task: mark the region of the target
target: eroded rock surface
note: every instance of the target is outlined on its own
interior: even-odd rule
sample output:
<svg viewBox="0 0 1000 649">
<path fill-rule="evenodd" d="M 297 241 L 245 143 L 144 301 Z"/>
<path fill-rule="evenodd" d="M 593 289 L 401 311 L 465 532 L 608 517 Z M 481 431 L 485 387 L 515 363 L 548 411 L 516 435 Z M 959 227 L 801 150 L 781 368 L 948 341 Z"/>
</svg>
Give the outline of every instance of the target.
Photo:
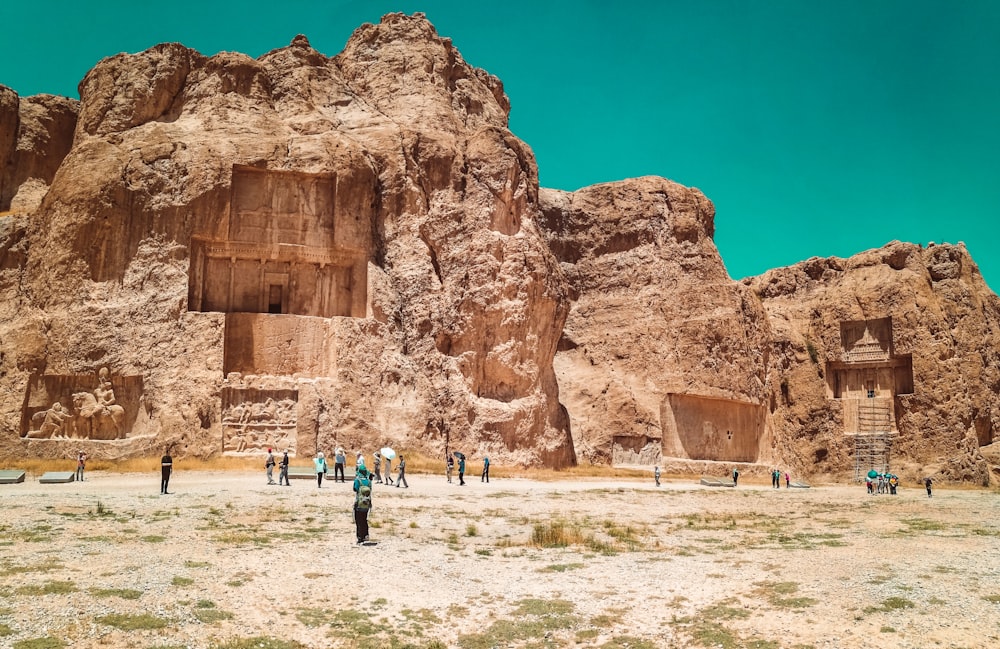
<svg viewBox="0 0 1000 649">
<path fill-rule="evenodd" d="M 23 98 L 0 86 L 0 456 L 73 457 L 80 447 L 97 459 L 156 454 L 168 444 L 176 455 L 259 455 L 272 445 L 305 456 L 339 446 L 369 453 L 385 445 L 441 457 L 447 448 L 508 463 L 562 467 L 584 460 L 717 474 L 765 474 L 776 465 L 803 476 L 855 477 L 862 466 L 880 462 L 909 480 L 928 475 L 986 485 L 997 470 L 992 450 L 1000 421 L 1000 306 L 963 246 L 894 244 L 845 259 L 814 259 L 735 283 L 714 245 L 714 206 L 700 191 L 649 176 L 567 192 L 539 188 L 534 154 L 507 129 L 509 103 L 499 79 L 468 64 L 422 15 L 389 14 L 377 25 L 363 25 L 332 59 L 314 50 L 304 36 L 256 59 L 235 52 L 206 57 L 175 42 L 102 60 L 80 83 L 80 102 L 47 96 Z"/>
<path fill-rule="evenodd" d="M 443 455 L 444 448 L 560 467 L 575 461 L 566 417 L 558 401 L 551 361 L 567 310 L 566 285 L 537 229 L 537 170 L 531 151 L 507 130 L 508 103 L 498 79 L 465 63 L 458 52 L 421 16 L 388 15 L 381 24 L 359 27 L 340 56 L 330 59 L 312 49 L 304 36 L 255 60 L 234 52 L 207 57 L 177 44 L 163 44 L 137 54 L 121 54 L 101 61 L 80 84 L 81 100 L 75 138 L 43 205 L 24 229 L 5 229 L 5 263 L 22 275 L 4 286 L 18 309 L 4 319 L 3 388 L 4 445 L 27 443 L 32 452 L 47 452 L 36 442 L 17 441 L 26 381 L 35 375 L 86 376 L 107 365 L 114 375 L 143 375 L 144 436 L 122 443 L 119 452 L 139 453 L 170 443 L 178 453 L 209 454 L 224 448 L 220 390 L 290 390 L 296 400 L 296 448 L 300 454 L 337 445 L 369 451 L 387 444 Z M 26 237 L 29 244 L 23 262 L 9 253 Z M 226 344 L 250 338 L 250 356 Z M 234 190 L 234 177 L 250 179 Z"/>
</svg>

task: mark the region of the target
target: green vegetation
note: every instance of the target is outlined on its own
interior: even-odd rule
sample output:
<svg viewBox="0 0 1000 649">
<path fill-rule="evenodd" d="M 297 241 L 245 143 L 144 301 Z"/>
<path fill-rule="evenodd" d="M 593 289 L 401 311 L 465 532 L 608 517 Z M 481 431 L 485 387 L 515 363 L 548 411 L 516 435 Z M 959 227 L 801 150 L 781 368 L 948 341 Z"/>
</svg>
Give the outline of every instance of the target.
<svg viewBox="0 0 1000 649">
<path fill-rule="evenodd" d="M 758 582 L 755 594 L 766 597 L 771 605 L 778 608 L 783 608 L 800 609 L 809 607 L 818 603 L 818 600 L 808 597 L 789 597 L 798 591 L 799 584 L 795 582 Z"/>
<path fill-rule="evenodd" d="M 580 618 L 572 612 L 575 605 L 568 601 L 556 599 L 552 600 L 526 599 L 519 601 L 517 608 L 503 619 L 495 621 L 481 634 L 459 635 L 458 645 L 463 649 L 489 649 L 496 646 L 505 646 L 525 641 L 538 640 L 546 640 L 546 646 L 550 646 L 553 635 L 563 631 L 567 631 L 579 624 Z"/>
<path fill-rule="evenodd" d="M 815 346 L 811 340 L 807 338 L 805 341 L 806 345 L 806 349 L 811 362 L 814 364 L 818 364 L 818 352 Z"/>
<path fill-rule="evenodd" d="M 141 591 L 133 589 L 105 588 L 91 588 L 87 590 L 92 596 L 100 598 L 109 597 L 117 597 L 122 599 L 135 600 L 140 598 L 142 594 Z"/>
<path fill-rule="evenodd" d="M 215 644 L 211 645 L 211 649 L 307 649 L 307 647 L 298 642 L 284 640 L 261 636 L 230 640 L 220 644 Z"/>
<path fill-rule="evenodd" d="M 298 621 L 305 626 L 315 628 L 325 626 L 331 624 L 335 618 L 335 612 L 329 609 L 311 608 L 299 608 L 296 613 L 295 616 Z"/>
<path fill-rule="evenodd" d="M 121 614 L 111 614 L 95 618 L 97 623 L 113 627 L 124 630 L 142 630 L 161 629 L 166 627 L 169 623 L 167 620 L 154 615 L 142 613 L 137 615 Z"/>
<path fill-rule="evenodd" d="M 885 599 L 880 606 L 868 607 L 864 609 L 864 613 L 888 612 L 915 607 L 915 603 L 908 599 L 896 596 L 892 596 Z"/>
<path fill-rule="evenodd" d="M 659 645 L 647 640 L 630 636 L 615 636 L 609 642 L 600 645 L 599 649 L 658 649 Z"/>
<path fill-rule="evenodd" d="M 584 568 L 586 564 L 577 562 L 562 564 L 552 564 L 538 570 L 540 572 L 565 572 L 569 570 Z"/>
<path fill-rule="evenodd" d="M 37 638 L 18 641 L 13 643 L 12 649 L 61 649 L 66 646 L 62 640 L 55 638 L 46 636 L 46 637 Z"/>
<path fill-rule="evenodd" d="M 19 587 L 15 592 L 21 595 L 36 596 L 55 594 L 67 594 L 77 591 L 76 585 L 71 581 L 49 581 L 42 585 L 31 584 Z"/>
<path fill-rule="evenodd" d="M 379 633 L 380 629 L 373 622 L 370 615 L 364 612 L 350 609 L 345 609 L 333 613 L 328 624 L 334 629 L 338 630 L 339 634 L 345 634 L 351 637 L 373 636 Z"/>
<path fill-rule="evenodd" d="M 727 649 L 779 649 L 780 645 L 777 641 L 759 640 L 747 640 L 734 631 L 723 625 L 723 621 L 748 618 L 751 614 L 747 609 L 735 607 L 736 599 L 727 599 L 704 609 L 694 616 L 675 620 L 674 624 L 691 637 L 693 641 L 704 647 Z"/>
<path fill-rule="evenodd" d="M 171 582 L 173 586 L 189 586 L 194 583 L 194 579 L 186 577 L 180 576 L 174 576 Z"/>
<path fill-rule="evenodd" d="M 907 527 L 903 530 L 900 530 L 899 534 L 910 534 L 920 532 L 937 531 L 941 531 L 945 529 L 945 525 L 941 522 L 920 518 L 911 518 L 900 521 Z"/>
<path fill-rule="evenodd" d="M 64 569 L 65 567 L 58 558 L 50 557 L 38 564 L 23 566 L 18 566 L 8 565 L 0 570 L 0 576 L 6 576 L 38 572 L 46 573 L 51 571 Z"/>
</svg>

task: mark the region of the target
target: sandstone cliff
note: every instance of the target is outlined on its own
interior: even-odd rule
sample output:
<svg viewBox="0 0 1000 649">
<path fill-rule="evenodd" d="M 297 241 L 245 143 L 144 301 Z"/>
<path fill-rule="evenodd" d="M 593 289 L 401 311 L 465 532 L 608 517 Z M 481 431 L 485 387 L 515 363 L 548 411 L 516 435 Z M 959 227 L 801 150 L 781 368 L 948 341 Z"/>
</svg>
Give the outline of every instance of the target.
<svg viewBox="0 0 1000 649">
<path fill-rule="evenodd" d="M 389 15 L 378 25 L 363 25 L 336 59 L 320 55 L 303 37 L 256 60 L 230 52 L 207 58 L 176 43 L 102 60 L 83 80 L 75 138 L 42 205 L 27 225 L 27 259 L 4 285 L 5 301 L 18 310 L 3 317 L 2 427 L 7 451 L 65 454 L 64 443 L 21 439 L 30 418 L 97 385 L 96 370 L 107 366 L 116 387 L 142 380 L 126 418 L 133 422 L 127 438 L 92 448 L 94 455 L 137 453 L 172 442 L 178 453 L 258 452 L 267 444 L 294 445 L 299 455 L 338 445 L 370 452 L 386 443 L 440 454 L 445 449 L 495 453 L 511 461 L 561 466 L 575 461 L 565 414 L 559 405 L 551 362 L 567 308 L 564 281 L 537 230 L 537 170 L 531 151 L 507 130 L 508 103 L 499 80 L 466 64 L 457 51 L 420 16 Z M 259 268 L 262 310 L 288 315 L 238 317 L 246 305 L 211 303 L 229 276 L 229 300 Z M 219 272 L 213 250 L 224 249 L 234 257 L 230 269 Z M 261 342 L 241 357 L 237 338 Z M 287 399 L 295 406 L 281 416 L 274 410 Z"/>
<path fill-rule="evenodd" d="M 567 404 L 578 452 L 595 462 L 660 464 L 662 455 L 678 458 L 753 461 L 768 457 L 763 411 L 766 394 L 769 331 L 765 314 L 754 294 L 730 280 L 714 243 L 714 206 L 698 191 L 655 177 L 587 187 L 574 193 L 542 190 L 543 230 L 576 294 L 555 362 L 562 401 Z M 720 411 L 719 430 L 698 429 L 698 435 L 688 435 L 674 414 L 694 408 Z"/>
<path fill-rule="evenodd" d="M 79 103 L 75 100 L 51 95 L 43 95 L 21 98 L 11 89 L 0 85 L 0 212 L 9 211 L 20 213 L 32 212 L 38 207 L 59 166 L 72 144 Z"/>
<path fill-rule="evenodd" d="M 894 469 L 909 478 L 931 475 L 986 485 L 990 482 L 990 464 L 978 449 L 995 441 L 1000 425 L 1000 299 L 987 287 L 964 245 L 919 245 L 895 242 L 848 258 L 813 259 L 742 282 L 760 296 L 771 323 L 774 382 L 777 386 L 772 414 L 778 455 L 796 466 L 836 476 L 854 463 L 852 438 L 843 434 L 851 414 L 846 394 L 839 395 L 852 365 L 845 362 L 845 323 L 865 322 L 872 333 L 881 328 L 885 360 L 860 363 L 874 396 L 863 395 L 859 407 L 876 407 L 883 391 L 895 422 L 891 453 Z M 881 369 L 895 363 L 891 374 Z"/>
<path fill-rule="evenodd" d="M 175 454 L 255 456 L 271 445 L 302 456 L 337 446 L 369 452 L 386 445 L 440 456 L 447 448 L 508 463 L 561 467 L 585 460 L 692 472 L 765 474 L 776 465 L 800 475 L 850 479 L 871 468 L 988 484 L 995 466 L 1000 384 L 1000 305 L 962 246 L 893 244 L 846 259 L 814 259 L 735 283 L 713 243 L 714 205 L 699 191 L 651 176 L 567 192 L 539 188 L 534 154 L 508 130 L 509 102 L 498 79 L 469 65 L 423 16 L 393 14 L 356 30 L 341 54 L 329 59 L 302 37 L 257 59 L 233 52 L 207 57 L 176 43 L 104 59 L 81 81 L 80 102 L 47 96 L 24 98 L 0 87 L 0 456 L 68 457 L 83 447 L 95 458 L 150 454 L 172 444 Z"/>
</svg>

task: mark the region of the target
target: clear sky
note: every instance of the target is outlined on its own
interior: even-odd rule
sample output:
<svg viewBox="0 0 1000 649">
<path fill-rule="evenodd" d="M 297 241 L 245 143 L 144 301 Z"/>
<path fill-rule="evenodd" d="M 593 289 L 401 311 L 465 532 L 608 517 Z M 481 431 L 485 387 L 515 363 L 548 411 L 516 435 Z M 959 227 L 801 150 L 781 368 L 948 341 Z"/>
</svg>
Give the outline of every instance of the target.
<svg viewBox="0 0 1000 649">
<path fill-rule="evenodd" d="M 471 2 L 467 0 L 384 1 L 376 0 L 165 2 L 50 0 L 50 2 L 0 2 L 0 82 L 25 95 L 45 92 L 76 97 L 76 84 L 99 59 L 122 51 L 136 52 L 163 41 L 178 41 L 207 55 L 229 49 L 258 56 L 304 33 L 316 49 L 331 56 L 340 52 L 353 29 L 390 11 L 425 12 L 440 34 L 451 38 L 467 61 L 500 77 L 511 100 L 511 130 L 532 147 L 538 159 L 542 186 L 571 190 L 590 184 L 655 174 L 701 189 L 716 205 L 716 241 L 731 276 L 739 278 L 816 256 L 847 256 L 897 239 L 919 243 L 964 241 L 994 292 L 1000 283 L 1000 0 L 658 0 L 611 0 Z"/>
</svg>

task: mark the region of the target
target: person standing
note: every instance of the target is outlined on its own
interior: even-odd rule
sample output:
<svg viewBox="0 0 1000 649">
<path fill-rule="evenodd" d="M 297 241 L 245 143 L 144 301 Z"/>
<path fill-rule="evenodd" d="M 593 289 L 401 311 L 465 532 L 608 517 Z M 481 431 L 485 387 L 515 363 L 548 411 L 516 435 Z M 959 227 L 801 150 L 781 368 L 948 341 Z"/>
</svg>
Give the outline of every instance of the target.
<svg viewBox="0 0 1000 649">
<path fill-rule="evenodd" d="M 353 512 L 356 525 L 357 544 L 361 544 L 369 538 L 368 516 L 372 505 L 372 488 L 370 476 L 363 464 L 356 467 L 353 489 L 355 493 Z"/>
<path fill-rule="evenodd" d="M 483 461 L 483 470 L 481 480 L 481 482 L 489 483 L 489 476 L 490 460 L 488 456 L 484 456 Z"/>
<path fill-rule="evenodd" d="M 459 463 L 458 461 L 458 468 L 459 484 L 461 487 L 465 485 L 464 481 L 465 465 L 466 460 L 464 454 L 458 454 Z"/>
<path fill-rule="evenodd" d="M 786 484 L 786 489 L 790 488 L 790 476 L 787 470 L 784 474 L 784 476 Z"/>
<path fill-rule="evenodd" d="M 276 463 L 275 459 L 273 455 L 273 449 L 268 447 L 268 453 L 265 464 L 267 479 L 267 485 L 274 485 L 275 483 L 273 479 L 273 469 Z"/>
<path fill-rule="evenodd" d="M 661 474 L 659 466 L 655 466 L 654 469 L 654 476 L 655 486 L 658 487 L 660 486 L 660 478 Z"/>
<path fill-rule="evenodd" d="M 161 495 L 168 494 L 168 485 L 172 472 L 172 459 L 169 447 L 165 449 L 164 454 L 161 459 Z"/>
<path fill-rule="evenodd" d="M 735 488 L 738 485 L 739 473 L 738 469 L 734 468 L 733 471 L 732 475 Z"/>
<path fill-rule="evenodd" d="M 327 471 L 327 467 L 325 458 L 323 452 L 317 452 L 314 462 L 317 480 L 317 487 L 321 488 L 323 478 Z"/>
<path fill-rule="evenodd" d="M 390 486 L 394 484 L 394 483 L 391 477 L 391 472 L 392 458 L 386 454 L 385 458 L 386 466 L 384 474 L 384 483 Z"/>
<path fill-rule="evenodd" d="M 408 484 L 405 478 L 405 460 L 403 455 L 399 455 L 399 462 L 398 475 L 396 483 L 397 488 L 401 487 L 408 488 Z"/>
<path fill-rule="evenodd" d="M 376 451 L 373 456 L 373 465 L 374 463 L 373 478 L 374 482 L 380 484 L 382 483 L 381 472 L 381 455 L 379 451 Z"/>
<path fill-rule="evenodd" d="M 924 479 L 924 483 L 928 497 L 931 498 L 932 496 L 932 488 L 933 482 L 932 478 L 929 476 Z"/>
<path fill-rule="evenodd" d="M 346 463 L 346 457 L 343 448 L 337 447 L 335 451 L 335 481 L 345 482 L 345 475 L 344 471 Z"/>
<path fill-rule="evenodd" d="M 283 457 L 280 464 L 279 482 L 277 483 L 280 485 L 290 486 L 288 474 L 289 460 L 287 448 L 283 453 Z"/>
<path fill-rule="evenodd" d="M 78 461 L 76 471 L 76 480 L 80 481 L 84 481 L 84 475 L 85 463 L 87 458 L 87 454 L 81 450 L 78 453 Z"/>
<path fill-rule="evenodd" d="M 454 458 L 446 452 L 446 472 L 447 482 L 450 483 L 452 482 L 452 475 L 454 468 Z"/>
</svg>

